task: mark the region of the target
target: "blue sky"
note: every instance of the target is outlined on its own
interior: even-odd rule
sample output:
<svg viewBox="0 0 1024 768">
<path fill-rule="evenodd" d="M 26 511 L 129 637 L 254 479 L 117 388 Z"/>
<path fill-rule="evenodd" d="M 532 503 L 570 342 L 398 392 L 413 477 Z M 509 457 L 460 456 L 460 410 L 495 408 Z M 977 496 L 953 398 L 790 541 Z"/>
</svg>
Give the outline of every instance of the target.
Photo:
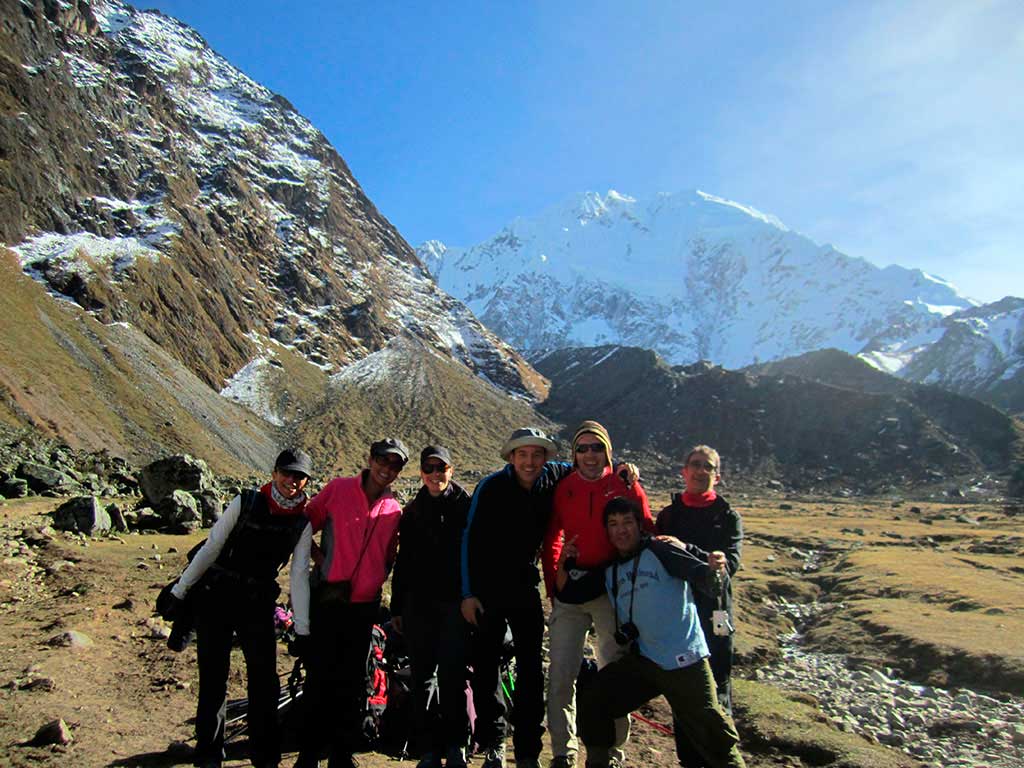
<svg viewBox="0 0 1024 768">
<path fill-rule="evenodd" d="M 697 188 L 773 213 L 793 229 L 879 265 L 915 266 L 953 281 L 964 294 L 985 301 L 1024 292 L 1024 5 L 1020 0 L 899 2 L 602 2 L 304 2 L 148 0 L 148 4 L 189 24 L 234 65 L 289 100 L 329 138 L 375 204 L 414 246 L 429 238 L 466 246 L 491 236 L 516 216 L 533 214 L 581 192 L 615 190 L 638 197 Z"/>
</svg>

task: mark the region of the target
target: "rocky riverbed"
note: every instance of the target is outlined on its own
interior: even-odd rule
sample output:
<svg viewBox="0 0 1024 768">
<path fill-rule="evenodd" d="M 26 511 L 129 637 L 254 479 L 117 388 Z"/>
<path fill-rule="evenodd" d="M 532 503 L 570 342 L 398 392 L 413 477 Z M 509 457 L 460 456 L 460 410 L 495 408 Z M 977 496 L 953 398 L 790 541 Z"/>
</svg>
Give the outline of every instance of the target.
<svg viewBox="0 0 1024 768">
<path fill-rule="evenodd" d="M 840 729 L 860 734 L 871 741 L 899 748 L 929 766 L 936 768 L 1021 768 L 1024 764 L 1024 699 L 1003 693 L 993 696 L 963 688 L 949 689 L 911 683 L 900 679 L 892 668 L 874 668 L 845 656 L 807 651 L 802 644 L 802 633 L 798 631 L 780 638 L 782 656 L 780 661 L 755 671 L 755 679 L 810 695 L 821 709 Z M 826 606 L 821 604 L 797 604 L 780 597 L 776 607 L 802 627 Z"/>
</svg>

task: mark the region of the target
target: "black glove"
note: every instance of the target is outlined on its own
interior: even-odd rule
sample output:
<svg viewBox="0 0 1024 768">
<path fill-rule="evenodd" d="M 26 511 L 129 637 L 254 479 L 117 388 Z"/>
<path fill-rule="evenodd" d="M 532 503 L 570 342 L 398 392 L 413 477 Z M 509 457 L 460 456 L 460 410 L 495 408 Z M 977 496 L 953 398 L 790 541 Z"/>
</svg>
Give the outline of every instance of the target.
<svg viewBox="0 0 1024 768">
<path fill-rule="evenodd" d="M 175 596 L 172 591 L 172 587 L 178 582 L 173 582 L 164 587 L 161 591 L 156 601 L 156 609 L 158 614 L 165 620 L 172 623 L 178 620 L 185 612 L 185 601 Z"/>
<path fill-rule="evenodd" d="M 305 663 L 308 657 L 311 645 L 309 635 L 296 634 L 294 638 L 288 642 L 288 654 L 298 658 Z"/>
</svg>

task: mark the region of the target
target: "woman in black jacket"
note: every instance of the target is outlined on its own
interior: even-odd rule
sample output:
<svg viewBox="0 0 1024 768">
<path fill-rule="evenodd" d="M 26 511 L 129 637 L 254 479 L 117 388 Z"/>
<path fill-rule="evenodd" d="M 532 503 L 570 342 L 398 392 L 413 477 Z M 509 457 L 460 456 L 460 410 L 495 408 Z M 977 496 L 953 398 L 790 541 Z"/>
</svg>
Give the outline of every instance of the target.
<svg viewBox="0 0 1024 768">
<path fill-rule="evenodd" d="M 452 480 L 453 468 L 450 452 L 444 446 L 432 445 L 423 449 L 420 456 L 420 471 L 423 484 L 417 495 L 404 509 L 399 528 L 399 548 L 392 581 L 392 626 L 405 635 L 410 656 L 414 693 L 414 741 L 422 756 L 417 768 L 440 768 L 444 754 L 446 768 L 466 768 L 465 749 L 470 735 L 466 701 L 466 655 L 468 628 L 461 615 L 460 554 L 462 532 L 465 527 L 470 498 L 464 489 Z M 440 706 L 427 708 L 436 669 Z"/>
<path fill-rule="evenodd" d="M 250 756 L 255 768 L 274 768 L 281 762 L 276 713 L 281 686 L 276 667 L 276 637 L 274 611 L 279 590 L 276 579 L 279 570 L 290 558 L 300 539 L 311 535 L 304 511 L 306 496 L 304 488 L 313 469 L 309 455 L 300 450 L 285 450 L 278 455 L 270 482 L 258 489 L 245 490 L 230 502 L 203 545 L 170 591 L 169 604 L 161 607 L 161 614 L 172 620 L 184 612 L 186 597 L 194 614 L 199 672 L 195 765 L 204 768 L 218 768 L 222 764 L 228 672 L 233 638 L 236 634 L 246 659 Z"/>
</svg>

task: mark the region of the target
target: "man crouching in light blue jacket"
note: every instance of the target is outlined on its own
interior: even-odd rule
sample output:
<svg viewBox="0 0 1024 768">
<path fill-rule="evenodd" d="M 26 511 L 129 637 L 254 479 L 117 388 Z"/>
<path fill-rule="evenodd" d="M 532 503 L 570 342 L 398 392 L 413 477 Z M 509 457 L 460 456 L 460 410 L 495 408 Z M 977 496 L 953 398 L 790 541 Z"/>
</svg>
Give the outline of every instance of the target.
<svg viewBox="0 0 1024 768">
<path fill-rule="evenodd" d="M 602 768 L 609 764 L 608 751 L 615 745 L 615 721 L 659 695 L 664 695 L 686 734 L 710 768 L 746 768 L 738 747 L 739 738 L 732 718 L 720 707 L 708 658 L 709 654 L 693 598 L 693 587 L 715 595 L 726 574 L 713 570 L 673 540 L 653 539 L 641 531 L 642 511 L 636 502 L 619 496 L 608 503 L 603 513 L 607 534 L 618 556 L 606 569 L 585 574 L 574 568 L 574 552 L 568 543 L 563 551 L 557 576 L 560 590 L 575 579 L 604 577 L 616 618 L 616 641 L 629 647 L 631 652 L 597 672 L 580 690 L 580 714 L 582 737 L 587 750 L 587 768 Z"/>
</svg>

